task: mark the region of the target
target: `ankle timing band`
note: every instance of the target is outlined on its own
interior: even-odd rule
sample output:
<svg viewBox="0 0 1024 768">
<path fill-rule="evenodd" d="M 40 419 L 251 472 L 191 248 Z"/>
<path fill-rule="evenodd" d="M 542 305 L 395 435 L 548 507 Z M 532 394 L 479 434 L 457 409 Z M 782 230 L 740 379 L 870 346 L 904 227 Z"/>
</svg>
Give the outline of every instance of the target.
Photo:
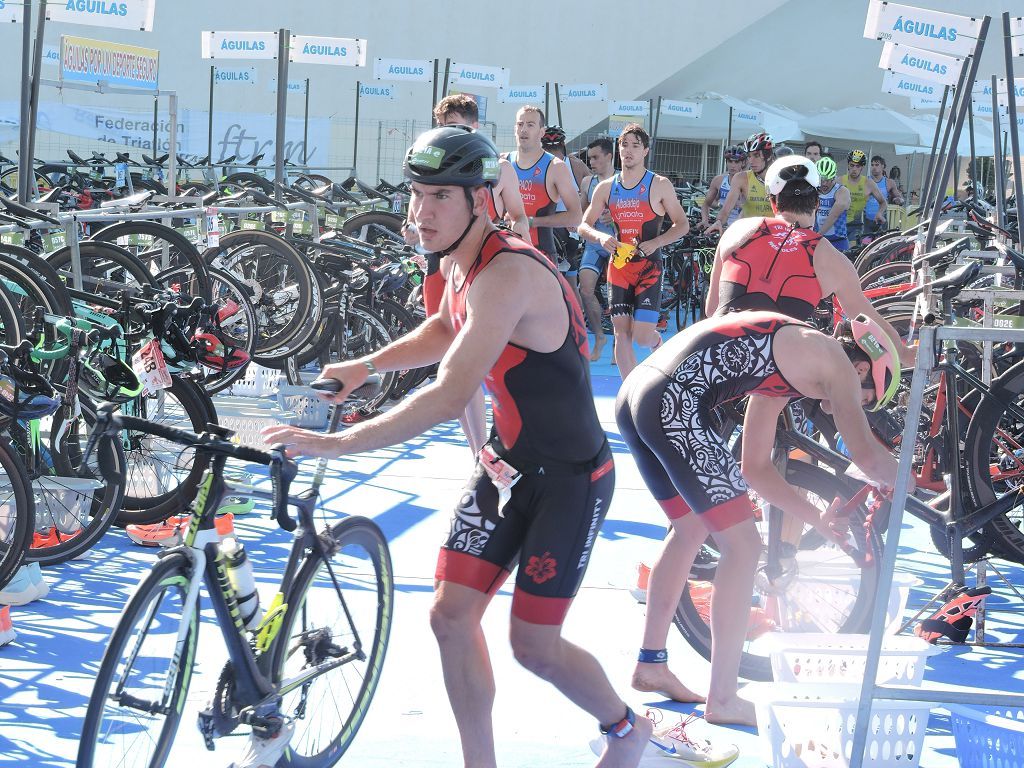
<svg viewBox="0 0 1024 768">
<path fill-rule="evenodd" d="M 632 709 L 627 706 L 625 717 L 618 722 L 608 726 L 599 725 L 599 729 L 602 734 L 617 738 L 625 738 L 633 730 L 635 722 L 635 714 Z"/>
<path fill-rule="evenodd" d="M 656 650 L 641 648 L 638 657 L 638 661 L 642 663 L 666 663 L 668 658 L 667 650 L 665 649 Z"/>
</svg>

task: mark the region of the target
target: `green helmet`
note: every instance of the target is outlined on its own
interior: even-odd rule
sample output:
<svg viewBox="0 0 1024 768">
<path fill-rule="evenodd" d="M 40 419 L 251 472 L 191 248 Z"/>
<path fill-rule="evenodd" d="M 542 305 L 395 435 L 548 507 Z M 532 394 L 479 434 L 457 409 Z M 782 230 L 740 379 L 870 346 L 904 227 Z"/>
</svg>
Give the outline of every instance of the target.
<svg viewBox="0 0 1024 768">
<path fill-rule="evenodd" d="M 830 180 L 836 177 L 838 170 L 837 165 L 833 158 L 829 157 L 822 157 L 817 163 L 817 169 L 822 180 Z"/>
</svg>

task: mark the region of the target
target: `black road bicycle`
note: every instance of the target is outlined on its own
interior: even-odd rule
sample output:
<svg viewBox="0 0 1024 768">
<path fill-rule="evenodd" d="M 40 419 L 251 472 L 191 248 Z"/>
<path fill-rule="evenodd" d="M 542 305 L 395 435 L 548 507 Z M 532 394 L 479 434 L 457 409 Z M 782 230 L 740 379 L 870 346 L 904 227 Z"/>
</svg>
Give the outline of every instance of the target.
<svg viewBox="0 0 1024 768">
<path fill-rule="evenodd" d="M 320 461 L 311 489 L 292 497 L 288 491 L 298 469 L 279 447 L 268 452 L 230 443 L 228 430 L 210 424 L 200 435 L 101 409 L 93 435 L 112 434 L 123 428 L 150 434 L 191 447 L 210 461 L 192 506 L 189 525 L 181 545 L 163 552 L 130 598 L 115 628 L 101 662 L 83 726 L 77 767 L 137 765 L 157 768 L 167 762 L 186 701 L 196 657 L 201 608 L 200 587 L 204 582 L 230 659 L 221 671 L 211 705 L 199 714 L 199 727 L 208 747 L 245 724 L 261 737 L 272 737 L 287 721 L 295 724 L 289 747 L 277 766 L 332 766 L 341 758 L 362 723 L 380 677 L 392 622 L 393 574 L 387 542 L 377 525 L 364 517 L 349 517 L 316 531 L 314 515 L 326 462 Z M 216 511 L 229 489 L 222 476 L 228 457 L 270 466 L 274 520 L 286 531 L 296 531 L 279 589 L 260 623 L 250 631 L 244 625 L 214 524 Z M 331 429 L 336 428 L 341 409 L 335 408 Z M 289 515 L 289 505 L 298 509 L 298 522 Z"/>
</svg>

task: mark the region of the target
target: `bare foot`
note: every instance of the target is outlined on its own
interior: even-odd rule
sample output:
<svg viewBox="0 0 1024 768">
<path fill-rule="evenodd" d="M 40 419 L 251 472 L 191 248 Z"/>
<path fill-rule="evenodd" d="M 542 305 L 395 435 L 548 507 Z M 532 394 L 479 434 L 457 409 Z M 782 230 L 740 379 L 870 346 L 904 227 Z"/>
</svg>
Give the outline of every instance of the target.
<svg viewBox="0 0 1024 768">
<path fill-rule="evenodd" d="M 631 684 L 634 689 L 643 692 L 653 692 L 681 703 L 703 703 L 706 699 L 683 685 L 674 674 L 670 671 L 665 663 L 646 663 L 638 662 L 632 678 Z"/>
<path fill-rule="evenodd" d="M 705 720 L 710 723 L 720 725 L 733 725 L 756 726 L 756 719 L 755 708 L 753 703 L 734 695 L 731 699 L 718 703 L 709 701 L 705 711 Z"/>
<path fill-rule="evenodd" d="M 595 344 L 590 356 L 590 361 L 596 361 L 600 360 L 603 348 L 607 340 L 607 336 L 603 334 L 595 337 Z"/>
<path fill-rule="evenodd" d="M 653 733 L 653 724 L 645 717 L 636 714 L 634 726 L 631 732 L 623 738 L 605 737 L 606 747 L 601 756 L 595 764 L 595 768 L 636 768 L 647 744 Z"/>
</svg>

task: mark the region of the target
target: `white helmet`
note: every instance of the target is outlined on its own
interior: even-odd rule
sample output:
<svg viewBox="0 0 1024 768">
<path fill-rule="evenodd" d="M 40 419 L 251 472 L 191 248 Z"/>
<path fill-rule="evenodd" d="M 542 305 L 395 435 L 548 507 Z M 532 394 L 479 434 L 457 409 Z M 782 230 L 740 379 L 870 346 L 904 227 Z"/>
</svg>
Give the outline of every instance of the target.
<svg viewBox="0 0 1024 768">
<path fill-rule="evenodd" d="M 765 174 L 765 185 L 769 193 L 773 196 L 779 195 L 789 181 L 803 180 L 816 189 L 821 183 L 820 174 L 815 164 L 809 158 L 795 154 L 780 158 L 771 164 Z"/>
</svg>

